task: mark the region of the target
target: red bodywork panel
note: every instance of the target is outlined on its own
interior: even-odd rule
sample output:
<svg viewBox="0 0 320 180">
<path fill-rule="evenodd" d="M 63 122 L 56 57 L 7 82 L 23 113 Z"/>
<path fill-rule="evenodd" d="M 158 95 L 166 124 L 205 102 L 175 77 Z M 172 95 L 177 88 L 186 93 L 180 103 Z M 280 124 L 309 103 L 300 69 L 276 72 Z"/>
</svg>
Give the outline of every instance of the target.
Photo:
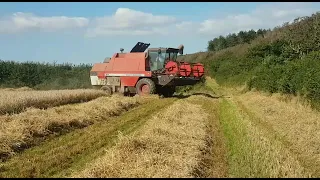
<svg viewBox="0 0 320 180">
<path fill-rule="evenodd" d="M 139 78 L 140 77 L 120 77 L 121 83 L 122 84 L 125 86 L 135 86 Z"/>
<path fill-rule="evenodd" d="M 98 63 L 94 64 L 91 70 L 91 76 L 96 76 L 100 79 L 108 78 L 108 76 L 116 77 L 120 77 L 121 85 L 122 86 L 135 86 L 140 76 L 141 77 L 151 77 L 151 71 L 146 71 L 146 67 L 147 69 L 149 67 L 145 57 L 145 53 L 143 51 L 142 53 L 139 52 L 135 53 L 115 53 L 108 63 Z"/>
</svg>

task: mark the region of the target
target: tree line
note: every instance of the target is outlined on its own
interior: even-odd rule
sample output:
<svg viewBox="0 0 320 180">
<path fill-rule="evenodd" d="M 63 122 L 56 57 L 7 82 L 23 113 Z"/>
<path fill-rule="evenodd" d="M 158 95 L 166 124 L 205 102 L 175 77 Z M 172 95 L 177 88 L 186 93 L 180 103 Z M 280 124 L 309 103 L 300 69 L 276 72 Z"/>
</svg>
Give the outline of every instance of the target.
<svg viewBox="0 0 320 180">
<path fill-rule="evenodd" d="M 22 62 L 8 61 L 0 60 L 0 87 L 7 87 L 14 88 L 27 86 L 36 89 L 67 89 L 82 88 L 86 88 L 90 87 L 90 83 L 89 72 L 92 66 L 88 64 L 73 65 L 68 63 L 60 64 L 41 63 L 35 62 Z"/>
</svg>

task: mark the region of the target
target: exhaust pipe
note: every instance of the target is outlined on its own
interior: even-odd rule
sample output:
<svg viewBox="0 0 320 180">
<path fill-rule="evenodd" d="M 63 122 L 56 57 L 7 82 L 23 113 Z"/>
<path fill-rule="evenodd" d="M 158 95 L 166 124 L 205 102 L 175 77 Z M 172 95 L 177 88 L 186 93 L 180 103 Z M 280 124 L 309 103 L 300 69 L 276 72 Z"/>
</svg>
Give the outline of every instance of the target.
<svg viewBox="0 0 320 180">
<path fill-rule="evenodd" d="M 180 44 L 182 45 L 178 46 L 179 52 L 179 54 L 183 55 L 181 54 L 183 54 L 184 46 L 185 45 Z"/>
</svg>

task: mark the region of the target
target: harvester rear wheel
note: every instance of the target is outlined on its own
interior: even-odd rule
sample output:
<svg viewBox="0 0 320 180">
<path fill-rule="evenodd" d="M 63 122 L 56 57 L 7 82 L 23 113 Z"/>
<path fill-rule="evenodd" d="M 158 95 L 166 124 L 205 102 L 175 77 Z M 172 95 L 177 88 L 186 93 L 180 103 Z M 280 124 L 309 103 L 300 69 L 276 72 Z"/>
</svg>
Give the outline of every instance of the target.
<svg viewBox="0 0 320 180">
<path fill-rule="evenodd" d="M 102 90 L 108 95 L 112 95 L 112 88 L 108 86 L 102 86 L 101 89 Z"/>
<path fill-rule="evenodd" d="M 137 94 L 142 95 L 154 94 L 156 90 L 155 84 L 152 80 L 147 78 L 142 78 L 144 79 L 140 79 L 137 83 L 136 86 L 136 90 Z"/>
</svg>

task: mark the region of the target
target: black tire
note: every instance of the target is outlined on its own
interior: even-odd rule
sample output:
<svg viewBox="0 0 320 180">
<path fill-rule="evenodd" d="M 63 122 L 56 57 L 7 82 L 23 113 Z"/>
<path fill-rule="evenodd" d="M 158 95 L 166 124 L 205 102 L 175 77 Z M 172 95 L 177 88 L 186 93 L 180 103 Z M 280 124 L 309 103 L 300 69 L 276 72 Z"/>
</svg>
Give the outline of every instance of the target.
<svg viewBox="0 0 320 180">
<path fill-rule="evenodd" d="M 139 80 L 136 85 L 136 90 L 137 94 L 142 95 L 154 94 L 156 91 L 156 87 L 154 82 L 150 79 L 146 78 L 143 78 Z M 147 85 L 148 89 L 148 91 L 147 92 L 143 92 L 142 89 L 143 85 L 144 86 Z"/>
<path fill-rule="evenodd" d="M 113 94 L 112 89 L 110 86 L 102 86 L 101 89 L 102 90 L 108 95 L 112 95 Z"/>
</svg>

